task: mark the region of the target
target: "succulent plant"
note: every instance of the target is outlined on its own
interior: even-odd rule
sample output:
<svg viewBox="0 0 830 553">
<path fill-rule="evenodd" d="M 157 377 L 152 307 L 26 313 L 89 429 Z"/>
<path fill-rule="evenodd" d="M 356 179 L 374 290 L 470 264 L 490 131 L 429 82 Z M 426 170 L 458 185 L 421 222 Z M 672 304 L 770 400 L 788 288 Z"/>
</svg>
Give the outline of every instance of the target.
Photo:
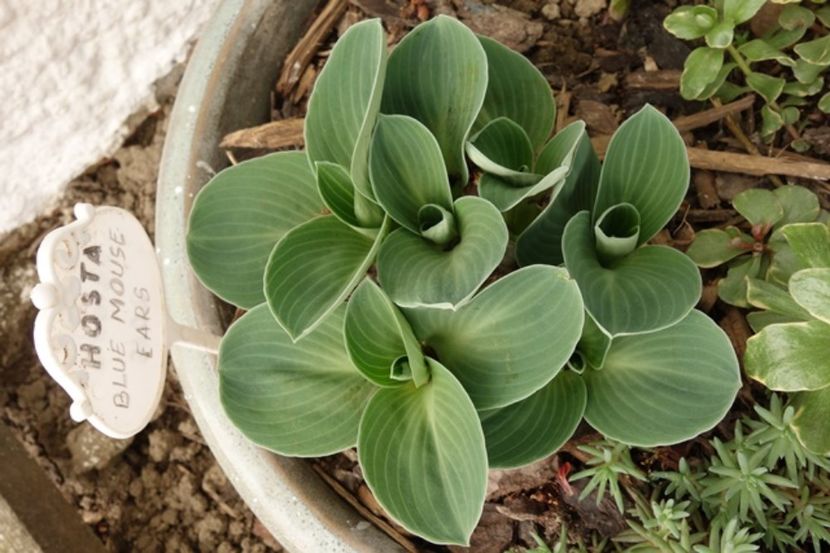
<svg viewBox="0 0 830 553">
<path fill-rule="evenodd" d="M 253 441 L 282 455 L 319 457 L 356 446 L 364 478 L 385 511 L 408 530 L 436 543 L 466 544 L 483 508 L 488 467 L 520 466 L 550 454 L 570 438 L 583 416 L 602 433 L 636 445 L 674 444 L 712 427 L 728 409 L 740 383 L 737 361 L 726 336 L 710 319 L 692 309 L 701 289 L 696 267 L 678 251 L 644 244 L 671 218 L 688 186 L 689 167 L 680 137 L 664 116 L 649 106 L 630 119 L 613 138 L 602 172 L 582 123 L 574 123 L 549 140 L 555 112 L 550 86 L 528 61 L 498 43 L 476 35 L 452 18 L 438 17 L 415 28 L 387 56 L 386 37 L 377 19 L 354 24 L 337 42 L 314 87 L 305 123 L 306 152 L 280 152 L 241 163 L 217 174 L 195 199 L 187 237 L 189 258 L 198 278 L 221 299 L 248 311 L 227 330 L 219 354 L 220 394 L 227 416 Z M 566 231 L 536 238 L 556 244 L 564 234 L 566 269 L 555 259 L 537 259 L 514 271 L 506 221 L 515 209 L 532 209 L 541 196 L 549 200 L 543 219 Z M 470 192 L 467 157 L 482 169 L 477 195 Z"/>
<path fill-rule="evenodd" d="M 732 203 L 736 211 L 745 218 L 750 227 L 749 233 L 731 225 L 723 229 L 706 229 L 698 233 L 686 254 L 700 267 L 711 268 L 728 262 L 727 276 L 718 282 L 718 295 L 725 302 L 741 307 L 750 307 L 747 298 L 747 279 L 762 279 L 785 285 L 791 274 L 801 266 L 778 230 L 788 224 L 799 222 L 812 222 L 826 217 L 826 212 L 821 211 L 817 195 L 804 187 L 788 185 L 771 191 L 758 188 L 746 190 L 735 196 Z"/>
</svg>

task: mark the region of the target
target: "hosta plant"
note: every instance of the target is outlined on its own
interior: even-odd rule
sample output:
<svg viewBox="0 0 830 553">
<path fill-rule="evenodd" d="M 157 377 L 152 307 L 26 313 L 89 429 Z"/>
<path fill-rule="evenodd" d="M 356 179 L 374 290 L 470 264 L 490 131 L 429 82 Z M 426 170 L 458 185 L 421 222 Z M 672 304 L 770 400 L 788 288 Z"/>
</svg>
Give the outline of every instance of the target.
<svg viewBox="0 0 830 553">
<path fill-rule="evenodd" d="M 750 307 L 747 298 L 747 278 L 762 279 L 785 285 L 791 274 L 799 268 L 799 262 L 778 230 L 790 223 L 812 222 L 827 215 L 820 208 L 818 197 L 808 189 L 798 186 L 784 186 L 771 191 L 758 188 L 747 190 L 736 195 L 732 202 L 735 209 L 748 223 L 748 232 L 734 226 L 729 226 L 724 229 L 707 229 L 698 233 L 686 254 L 701 268 L 710 268 L 728 263 L 727 275 L 718 282 L 718 294 L 721 300 L 740 307 Z"/>
<path fill-rule="evenodd" d="M 830 228 L 823 222 L 790 224 L 781 229 L 781 233 L 803 268 L 793 273 L 786 286 L 776 285 L 756 279 L 748 279 L 748 298 L 751 305 L 763 310 L 751 316 L 755 328 L 761 331 L 748 340 L 744 361 L 747 374 L 773 390 L 795 393 L 792 424 L 798 437 L 808 449 L 823 455 L 830 454 L 830 361 Z"/>
<path fill-rule="evenodd" d="M 702 44 L 687 57 L 681 78 L 680 91 L 684 98 L 703 100 L 716 96 L 729 100 L 746 91 L 753 91 L 763 98 L 761 135 L 769 137 L 784 126 L 797 124 L 801 116 L 799 108 L 807 103 L 806 98 L 824 93 L 818 100 L 819 109 L 830 112 L 830 93 L 826 92 L 823 75 L 830 64 L 830 6 L 817 6 L 824 2 L 777 2 L 785 5 L 778 15 L 776 22 L 755 39 L 748 34 L 748 23 L 764 5 L 767 0 L 712 0 L 708 4 L 680 6 L 664 19 L 665 28 L 680 39 L 699 40 Z M 743 74 L 743 85 L 734 84 L 730 77 L 735 70 Z M 771 63 L 779 64 L 777 68 L 770 67 Z"/>
<path fill-rule="evenodd" d="M 577 122 L 551 138 L 555 110 L 551 90 L 542 76 L 526 59 L 445 16 L 415 27 L 387 56 L 386 37 L 377 19 L 354 24 L 337 42 L 314 87 L 305 120 L 305 152 L 280 152 L 238 164 L 216 175 L 195 199 L 187 236 L 189 259 L 199 279 L 221 299 L 248 311 L 228 329 L 219 353 L 220 395 L 229 418 L 253 441 L 276 452 L 299 457 L 323 456 L 356 446 L 365 481 L 388 514 L 412 532 L 436 543 L 466 544 L 483 508 L 488 468 L 518 466 L 551 454 L 572 435 L 583 416 L 601 432 L 638 445 L 673 444 L 714 426 L 730 405 L 739 384 L 737 362 L 726 337 L 710 319 L 692 309 L 701 287 L 695 266 L 678 251 L 643 244 L 670 218 L 688 185 L 688 164 L 677 133 L 659 112 L 647 107 L 625 124 L 613 141 L 601 176 L 583 124 Z M 506 217 L 536 201 L 547 194 L 551 210 L 578 221 L 564 233 L 568 269 L 540 259 L 515 271 Z M 482 170 L 476 187 L 470 187 L 469 161 Z"/>
</svg>

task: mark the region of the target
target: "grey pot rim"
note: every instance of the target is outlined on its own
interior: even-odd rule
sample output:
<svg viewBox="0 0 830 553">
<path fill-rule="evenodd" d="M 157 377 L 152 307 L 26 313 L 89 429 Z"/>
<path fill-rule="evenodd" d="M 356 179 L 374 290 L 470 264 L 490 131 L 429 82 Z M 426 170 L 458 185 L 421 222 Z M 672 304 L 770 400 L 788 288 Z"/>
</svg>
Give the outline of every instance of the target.
<svg viewBox="0 0 830 553">
<path fill-rule="evenodd" d="M 196 279 L 187 260 L 185 241 L 187 219 L 195 194 L 213 174 L 227 164 L 218 147 L 221 136 L 230 131 L 267 121 L 270 89 L 285 56 L 299 37 L 318 0 L 223 0 L 202 34 L 183 77 L 171 116 L 158 176 L 155 227 L 157 252 L 162 261 L 163 284 L 168 311 L 175 322 L 217 334 L 222 334 L 217 301 Z M 306 460 L 279 457 L 250 443 L 228 420 L 221 406 L 215 356 L 175 346 L 170 353 L 185 397 L 202 434 L 226 475 L 257 517 L 286 549 L 293 552 L 396 552 L 404 549 L 364 518 L 322 481 Z"/>
</svg>

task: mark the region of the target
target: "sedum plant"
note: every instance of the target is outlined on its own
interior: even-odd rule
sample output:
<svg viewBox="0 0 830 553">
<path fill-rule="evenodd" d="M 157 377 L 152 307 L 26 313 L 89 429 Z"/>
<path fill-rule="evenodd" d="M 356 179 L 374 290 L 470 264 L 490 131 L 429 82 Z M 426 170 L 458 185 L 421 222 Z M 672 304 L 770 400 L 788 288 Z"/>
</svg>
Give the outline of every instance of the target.
<svg viewBox="0 0 830 553">
<path fill-rule="evenodd" d="M 488 468 L 520 466 L 550 454 L 570 438 L 583 416 L 602 433 L 634 445 L 653 445 L 680 442 L 714 426 L 727 410 L 739 386 L 738 362 L 722 330 L 693 308 L 701 287 L 696 267 L 678 251 L 644 244 L 670 217 L 688 187 L 688 165 L 680 138 L 663 115 L 648 106 L 627 122 L 613 140 L 601 172 L 582 123 L 569 126 L 551 139 L 555 109 L 550 86 L 528 61 L 498 43 L 476 35 L 452 18 L 439 17 L 418 26 L 387 54 L 386 37 L 378 19 L 355 24 L 339 39 L 316 83 L 307 108 L 304 152 L 280 152 L 241 163 L 216 175 L 195 198 L 187 236 L 189 258 L 197 276 L 215 295 L 247 312 L 226 332 L 219 352 L 220 393 L 227 416 L 254 442 L 283 455 L 316 458 L 356 446 L 365 481 L 389 516 L 414 533 L 436 543 L 467 544 L 483 508 Z M 549 198 L 541 229 L 569 227 L 540 238 L 539 255 L 525 242 L 523 267 L 513 271 L 507 218 L 542 198 Z M 563 238 L 567 268 L 547 256 L 547 243 Z M 468 160 L 482 169 L 471 194 Z"/>
<path fill-rule="evenodd" d="M 728 263 L 727 275 L 718 282 L 718 296 L 725 302 L 740 307 L 749 307 L 747 297 L 747 278 L 760 279 L 784 285 L 799 264 L 779 231 L 784 226 L 791 223 L 815 221 L 827 215 L 820 208 L 818 197 L 805 187 L 788 185 L 771 191 L 757 188 L 744 191 L 734 197 L 733 206 L 749 225 L 749 233 L 735 226 L 729 226 L 724 229 L 707 229 L 698 233 L 686 254 L 701 268 L 712 268 Z"/>
<path fill-rule="evenodd" d="M 758 93 L 763 99 L 761 135 L 769 137 L 786 125 L 795 125 L 801 117 L 799 108 L 807 103 L 806 98 L 824 93 L 818 100 L 818 107 L 825 112 L 830 112 L 830 93 L 826 92 L 823 75 L 830 64 L 830 36 L 826 33 L 830 25 L 830 6 L 818 6 L 824 2 L 776 2 L 784 5 L 774 25 L 758 38 L 750 38 L 742 27 L 762 8 L 767 0 L 711 0 L 708 4 L 679 6 L 664 21 L 665 28 L 679 38 L 687 40 L 703 40 L 704 44 L 693 50 L 686 60 L 679 90 L 684 98 L 702 100 L 715 96 L 729 100 L 748 90 Z M 735 69 L 743 74 L 744 86 L 737 85 L 728 79 Z M 764 62 L 774 62 L 787 72 L 783 77 L 779 71 L 766 71 Z M 805 35 L 816 23 L 822 30 L 813 38 L 805 40 Z"/>
<path fill-rule="evenodd" d="M 791 422 L 797 436 L 808 449 L 822 455 L 830 454 L 830 428 L 827 423 L 830 400 L 830 283 L 830 228 L 823 222 L 789 224 L 780 231 L 798 261 L 800 269 L 794 272 L 785 286 L 772 284 L 755 279 L 749 279 L 748 298 L 751 305 L 764 310 L 750 315 L 755 329 L 761 332 L 749 339 L 744 360 L 747 374 L 772 390 L 795 393 Z"/>
</svg>

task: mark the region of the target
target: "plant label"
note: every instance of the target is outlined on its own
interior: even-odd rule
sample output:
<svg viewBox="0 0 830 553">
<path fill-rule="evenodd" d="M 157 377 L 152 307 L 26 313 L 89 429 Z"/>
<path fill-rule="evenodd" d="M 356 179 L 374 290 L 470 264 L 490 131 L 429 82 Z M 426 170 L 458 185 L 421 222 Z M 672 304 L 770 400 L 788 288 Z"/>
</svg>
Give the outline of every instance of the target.
<svg viewBox="0 0 830 553">
<path fill-rule="evenodd" d="M 154 246 L 140 223 L 131 213 L 117 207 L 77 204 L 75 208 L 76 221 L 52 231 L 45 237 L 37 253 L 37 269 L 40 282 L 32 292 L 32 301 L 40 311 L 35 320 L 34 341 L 37 354 L 50 375 L 73 398 L 70 413 L 75 421 L 87 420 L 104 434 L 116 438 L 127 438 L 141 431 L 150 421 L 160 401 L 165 379 L 170 330 L 179 327 L 170 321 L 165 308 L 161 275 Z"/>
</svg>

